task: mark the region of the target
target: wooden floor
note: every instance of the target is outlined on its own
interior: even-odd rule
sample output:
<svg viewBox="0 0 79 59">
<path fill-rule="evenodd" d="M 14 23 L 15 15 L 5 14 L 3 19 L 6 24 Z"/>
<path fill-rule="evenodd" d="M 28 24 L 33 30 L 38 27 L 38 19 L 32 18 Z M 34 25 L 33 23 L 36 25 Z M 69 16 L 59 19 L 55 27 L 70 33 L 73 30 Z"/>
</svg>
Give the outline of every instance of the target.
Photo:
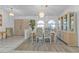
<svg viewBox="0 0 79 59">
<path fill-rule="evenodd" d="M 39 41 L 39 42 L 34 41 L 34 43 L 31 43 L 33 42 L 29 39 L 27 40 L 25 40 L 20 46 L 15 49 L 15 51 L 26 51 L 39 52 L 52 52 L 50 53 L 55 52 L 59 52 L 63 53 L 61 52 L 74 53 L 78 53 L 79 52 L 79 48 L 77 47 L 70 47 L 66 45 L 59 40 L 57 38 L 57 42 L 56 43 L 52 42 L 51 45 L 48 41 L 44 43 L 43 41 Z"/>
</svg>

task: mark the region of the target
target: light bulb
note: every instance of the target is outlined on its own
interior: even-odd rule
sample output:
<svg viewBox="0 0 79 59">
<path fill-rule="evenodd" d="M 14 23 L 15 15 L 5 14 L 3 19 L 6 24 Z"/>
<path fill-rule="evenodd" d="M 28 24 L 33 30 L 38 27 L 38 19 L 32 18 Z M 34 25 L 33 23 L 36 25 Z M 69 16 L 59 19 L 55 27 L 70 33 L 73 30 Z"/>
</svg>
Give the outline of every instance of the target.
<svg viewBox="0 0 79 59">
<path fill-rule="evenodd" d="M 15 16 L 13 15 L 15 14 L 10 12 L 9 15 L 11 16 Z"/>
</svg>

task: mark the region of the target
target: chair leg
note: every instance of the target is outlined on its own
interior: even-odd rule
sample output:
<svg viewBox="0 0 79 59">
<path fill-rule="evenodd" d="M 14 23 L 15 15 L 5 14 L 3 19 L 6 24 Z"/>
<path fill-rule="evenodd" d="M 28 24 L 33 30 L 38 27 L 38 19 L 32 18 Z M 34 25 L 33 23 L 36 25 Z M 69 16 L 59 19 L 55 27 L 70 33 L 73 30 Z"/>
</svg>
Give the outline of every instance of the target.
<svg viewBox="0 0 79 59">
<path fill-rule="evenodd" d="M 51 37 L 50 39 L 50 45 L 51 43 Z"/>
<path fill-rule="evenodd" d="M 54 42 L 55 44 L 56 42 L 56 37 L 55 35 Z"/>
<path fill-rule="evenodd" d="M 32 37 L 32 45 L 33 43 L 33 35 Z"/>
<path fill-rule="evenodd" d="M 43 35 L 43 40 L 45 44 L 45 37 Z"/>
<path fill-rule="evenodd" d="M 37 44 L 37 36 L 35 41 L 36 41 Z"/>
</svg>

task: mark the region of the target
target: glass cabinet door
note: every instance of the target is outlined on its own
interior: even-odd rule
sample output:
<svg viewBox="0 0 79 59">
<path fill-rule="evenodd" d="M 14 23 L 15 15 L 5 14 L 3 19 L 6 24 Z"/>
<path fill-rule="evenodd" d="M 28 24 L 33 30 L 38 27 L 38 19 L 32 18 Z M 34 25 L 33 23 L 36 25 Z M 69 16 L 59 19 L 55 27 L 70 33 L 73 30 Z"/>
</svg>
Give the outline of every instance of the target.
<svg viewBox="0 0 79 59">
<path fill-rule="evenodd" d="M 65 15 L 60 17 L 59 19 L 58 17 L 58 24 L 59 22 L 58 26 L 60 30 L 67 31 L 75 31 L 75 17 L 74 12 L 72 12 L 65 14 Z"/>
<path fill-rule="evenodd" d="M 63 17 L 61 17 L 61 30 L 63 30 Z"/>
<path fill-rule="evenodd" d="M 70 18 L 69 24 L 71 25 L 69 25 L 70 27 L 70 31 L 74 31 L 74 13 L 70 13 L 69 17 L 70 15 L 69 19 Z"/>
<path fill-rule="evenodd" d="M 61 18 L 58 18 L 58 29 L 61 30 Z"/>
<path fill-rule="evenodd" d="M 65 15 L 63 19 L 63 30 L 66 31 L 67 31 L 67 15 Z"/>
</svg>

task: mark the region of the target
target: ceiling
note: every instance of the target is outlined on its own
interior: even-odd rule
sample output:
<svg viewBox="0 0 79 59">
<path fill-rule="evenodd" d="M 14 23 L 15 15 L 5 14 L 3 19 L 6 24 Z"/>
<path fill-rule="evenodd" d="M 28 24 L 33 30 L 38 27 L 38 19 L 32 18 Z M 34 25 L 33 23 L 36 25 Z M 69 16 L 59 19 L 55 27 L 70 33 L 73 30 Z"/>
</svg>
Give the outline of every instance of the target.
<svg viewBox="0 0 79 59">
<path fill-rule="evenodd" d="M 69 7 L 69 5 L 47 5 L 47 7 L 43 5 L 1 5 L 0 7 L 5 10 L 9 12 L 9 8 L 13 8 L 13 10 L 16 16 L 37 16 L 38 15 L 38 11 L 39 12 L 42 10 L 45 14 L 47 16 L 59 16 L 63 11 Z"/>
</svg>

